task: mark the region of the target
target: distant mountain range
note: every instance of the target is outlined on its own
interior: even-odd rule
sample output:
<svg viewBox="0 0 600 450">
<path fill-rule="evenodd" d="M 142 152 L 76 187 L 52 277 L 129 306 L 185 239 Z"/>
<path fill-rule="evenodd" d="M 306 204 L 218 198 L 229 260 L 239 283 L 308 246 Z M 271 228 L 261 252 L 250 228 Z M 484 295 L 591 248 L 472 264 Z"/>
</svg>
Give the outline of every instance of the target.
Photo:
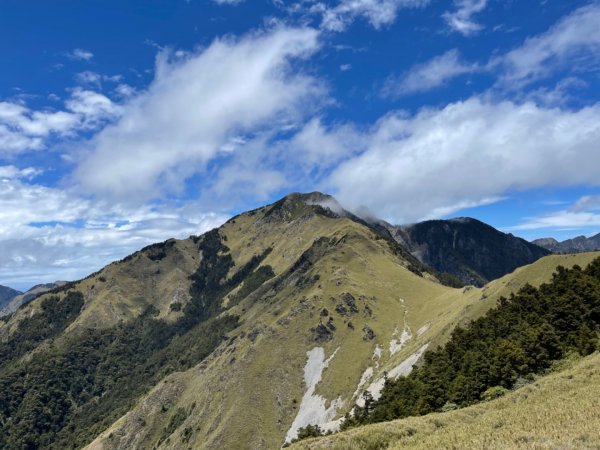
<svg viewBox="0 0 600 450">
<path fill-rule="evenodd" d="M 21 306 L 27 303 L 42 294 L 65 284 L 66 282 L 62 281 L 58 281 L 53 283 L 39 284 L 33 287 L 24 293 L 13 289 L 2 286 L 0 286 L 0 292 L 5 292 L 13 294 L 11 295 L 7 295 L 2 302 L 0 300 L 0 317 L 6 316 L 13 313 Z"/>
<path fill-rule="evenodd" d="M 11 301 L 11 299 L 20 294 L 21 294 L 21 292 L 16 290 L 9 287 L 4 286 L 0 285 L 0 309 L 4 307 L 7 303 Z"/>
<path fill-rule="evenodd" d="M 580 236 L 560 242 L 553 238 L 543 238 L 532 241 L 532 243 L 544 248 L 554 253 L 575 253 L 593 251 L 600 249 L 600 233 L 588 238 L 584 236 Z"/>
</svg>

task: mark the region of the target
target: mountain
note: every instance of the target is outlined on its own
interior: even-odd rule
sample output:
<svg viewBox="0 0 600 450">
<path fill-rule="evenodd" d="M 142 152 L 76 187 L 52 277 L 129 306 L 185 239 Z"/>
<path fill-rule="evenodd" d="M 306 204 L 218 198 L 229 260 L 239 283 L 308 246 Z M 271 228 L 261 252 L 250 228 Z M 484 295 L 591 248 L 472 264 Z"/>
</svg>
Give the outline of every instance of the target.
<svg viewBox="0 0 600 450">
<path fill-rule="evenodd" d="M 13 289 L 12 288 L 0 285 L 0 308 L 1 308 L 17 295 L 21 294 L 21 292 Z"/>
<path fill-rule="evenodd" d="M 56 281 L 58 282 L 51 283 L 39 284 L 31 288 L 27 291 L 23 293 L 14 290 L 16 294 L 0 305 L 0 317 L 2 317 L 11 314 L 15 311 L 22 305 L 30 301 L 41 294 L 66 284 L 64 281 Z"/>
<path fill-rule="evenodd" d="M 438 270 L 455 276 L 465 284 L 481 287 L 486 283 L 513 271 L 518 267 L 529 264 L 550 253 L 549 251 L 510 234 L 503 233 L 484 223 L 472 218 L 458 218 L 449 220 L 431 220 L 405 226 L 387 227 L 395 239 L 404 246 L 421 262 Z"/>
<path fill-rule="evenodd" d="M 584 236 L 580 236 L 560 242 L 553 238 L 543 238 L 532 241 L 532 243 L 555 253 L 573 253 L 586 252 L 600 250 L 600 233 L 588 238 Z"/>
<path fill-rule="evenodd" d="M 497 299 L 529 283 L 536 285 L 549 279 L 558 264 L 585 266 L 599 254 L 551 255 L 481 287 L 453 288 L 440 283 L 437 271 L 428 269 L 387 233 L 338 208 L 332 197 L 314 193 L 289 195 L 279 201 L 232 218 L 226 224 L 203 235 L 151 245 L 79 281 L 68 283 L 37 297 L 0 321 L 0 399 L 0 448 L 69 448 L 86 446 L 90 449 L 181 448 L 273 449 L 294 438 L 300 428 L 313 423 L 334 431 L 366 390 L 377 398 L 387 378 L 409 373 L 428 348 L 435 348 L 448 340 L 456 326 L 470 322 L 495 306 Z"/>
</svg>

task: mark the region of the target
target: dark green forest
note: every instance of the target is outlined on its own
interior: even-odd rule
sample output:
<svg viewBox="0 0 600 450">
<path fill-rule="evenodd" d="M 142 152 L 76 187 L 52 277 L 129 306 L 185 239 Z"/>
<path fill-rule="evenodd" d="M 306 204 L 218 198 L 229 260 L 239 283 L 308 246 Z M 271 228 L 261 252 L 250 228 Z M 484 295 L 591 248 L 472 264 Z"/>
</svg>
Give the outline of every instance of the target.
<svg viewBox="0 0 600 450">
<path fill-rule="evenodd" d="M 364 408 L 356 408 L 354 417 L 348 417 L 342 428 L 464 407 L 483 400 L 487 400 L 532 380 L 534 375 L 544 373 L 553 363 L 571 352 L 587 355 L 599 348 L 598 334 L 600 330 L 600 257 L 583 270 L 577 265 L 571 269 L 559 267 L 550 282 L 537 288 L 528 285 L 509 298 L 501 298 L 496 308 L 464 328 L 457 328 L 445 346 L 425 353 L 423 363 L 408 376 L 395 379 L 387 379 L 380 398 L 376 402 L 367 394 Z"/>
<path fill-rule="evenodd" d="M 242 289 L 246 294 L 257 282 L 273 275 L 269 267 L 253 273 L 269 251 L 254 257 L 228 280 L 227 275 L 234 263 L 218 232 L 214 230 L 195 240 L 202 257 L 198 270 L 191 276 L 191 301 L 184 306 L 182 317 L 172 324 L 156 318 L 158 311 L 152 306 L 134 320 L 111 328 L 61 336 L 62 332 L 75 320 L 83 305 L 83 295 L 71 288 L 63 298 L 53 296 L 43 301 L 40 312 L 21 322 L 9 341 L 0 345 L 0 448 L 21 449 L 49 448 L 54 449 L 78 448 L 86 444 L 131 408 L 137 398 L 170 373 L 187 369 L 199 363 L 215 349 L 238 324 L 238 317 L 222 314 L 221 298 L 243 282 Z M 34 348 L 30 358 L 21 357 Z"/>
</svg>

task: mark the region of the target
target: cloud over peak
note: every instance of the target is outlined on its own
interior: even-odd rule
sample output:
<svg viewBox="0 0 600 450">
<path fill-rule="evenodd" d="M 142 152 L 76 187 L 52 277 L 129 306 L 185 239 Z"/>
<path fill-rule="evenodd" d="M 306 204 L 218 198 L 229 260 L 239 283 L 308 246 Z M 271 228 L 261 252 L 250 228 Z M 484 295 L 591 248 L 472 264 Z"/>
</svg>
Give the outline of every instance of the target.
<svg viewBox="0 0 600 450">
<path fill-rule="evenodd" d="M 600 160 L 597 154 L 597 143 L 600 139 L 600 104 L 574 111 L 556 108 L 544 108 L 528 102 L 521 104 L 505 101 L 493 103 L 478 96 L 465 101 L 452 103 L 442 108 L 426 108 L 413 116 L 394 112 L 382 118 L 370 133 L 367 149 L 359 155 L 346 161 L 333 171 L 329 185 L 344 204 L 356 208 L 366 205 L 386 218 L 398 222 L 409 222 L 428 217 L 434 212 L 448 214 L 469 205 L 486 203 L 513 190 L 521 190 L 550 186 L 599 185 Z"/>
</svg>

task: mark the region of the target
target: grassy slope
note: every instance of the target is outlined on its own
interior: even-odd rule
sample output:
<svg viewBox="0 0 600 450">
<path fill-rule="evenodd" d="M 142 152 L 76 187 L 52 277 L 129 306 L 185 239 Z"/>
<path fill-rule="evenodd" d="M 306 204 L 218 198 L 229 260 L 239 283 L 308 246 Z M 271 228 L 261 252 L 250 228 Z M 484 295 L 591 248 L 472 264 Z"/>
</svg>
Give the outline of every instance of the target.
<svg viewBox="0 0 600 450">
<path fill-rule="evenodd" d="M 197 248 L 191 239 L 175 241 L 164 259 L 158 260 L 148 258 L 149 251 L 138 252 L 125 260 L 109 264 L 100 271 L 72 285 L 72 288 L 84 294 L 85 304 L 80 315 L 66 332 L 80 331 L 91 328 L 106 328 L 121 322 L 125 322 L 141 314 L 148 306 L 152 305 L 160 310 L 160 317 L 173 318 L 180 314 L 170 310 L 169 305 L 175 301 L 185 303 L 189 298 L 189 276 L 198 267 L 199 257 Z M 12 334 L 21 319 L 37 312 L 43 300 L 53 295 L 64 296 L 65 290 L 57 294 L 51 293 L 45 294 L 18 309 L 6 322 L 0 320 L 0 339 L 5 339 Z"/>
<path fill-rule="evenodd" d="M 397 364 L 421 345 L 415 341 L 389 361 L 385 351 L 396 327 L 402 330 L 404 313 L 399 297 L 404 298 L 409 308 L 431 300 L 431 309 L 450 306 L 436 301 L 448 288 L 419 277 L 408 271 L 391 251 L 386 241 L 376 239 L 371 230 L 348 219 L 333 219 L 321 216 L 291 218 L 291 222 L 272 222 L 267 229 L 264 225 L 263 210 L 254 215 L 244 215 L 223 227 L 222 232 L 238 267 L 259 251 L 271 245 L 273 250 L 263 263 L 272 265 L 276 274 L 285 277 L 285 271 L 320 236 L 330 236 L 335 243 L 328 247 L 303 276 L 309 278 L 318 273 L 320 280 L 296 287 L 296 275 L 284 281 L 282 290 L 252 296 L 231 311 L 241 314 L 244 325 L 234 333 L 236 340 L 206 361 L 202 370 L 195 369 L 173 376 L 184 385 L 183 394 L 169 400 L 188 411 L 194 403 L 201 405 L 171 438 L 165 447 L 181 445 L 181 434 L 187 426 L 194 430 L 190 440 L 196 446 L 222 446 L 226 448 L 271 448 L 279 446 L 294 417 L 304 391 L 303 374 L 307 351 L 320 345 L 313 341 L 312 328 L 318 325 L 320 311 L 326 307 L 333 317 L 336 328 L 333 339 L 322 345 L 328 358 L 339 346 L 339 351 L 324 374 L 316 392 L 329 400 L 342 396 L 350 407 L 350 398 L 377 345 L 384 348 L 380 369 L 385 363 Z M 107 447 L 152 447 L 164 426 L 165 418 L 160 415 L 147 419 L 143 432 L 137 429 L 135 418 L 142 410 L 159 401 L 162 394 L 159 387 L 142 401 L 138 408 L 105 433 L 101 439 Z M 361 311 L 348 319 L 354 323 L 354 330 L 348 328 L 345 318 L 333 312 L 343 292 L 352 292 Z M 376 332 L 374 341 L 364 340 L 362 328 L 366 323 Z M 372 317 L 366 314 L 365 301 L 373 311 Z M 415 316 L 414 320 L 416 328 L 425 321 Z M 247 337 L 259 332 L 254 342 Z M 113 439 L 104 439 L 112 433 Z"/>
<path fill-rule="evenodd" d="M 241 316 L 242 324 L 218 350 L 198 366 L 185 372 L 172 374 L 141 399 L 137 407 L 100 435 L 91 448 L 152 448 L 163 438 L 161 448 L 181 448 L 184 443 L 194 448 L 275 448 L 280 445 L 295 416 L 305 389 L 303 371 L 308 351 L 317 346 L 324 347 L 326 358 L 339 349 L 315 391 L 328 401 L 341 397 L 345 403 L 338 415 L 343 415 L 352 405 L 352 397 L 362 373 L 370 366 L 375 370 L 371 382 L 400 363 L 424 344 L 441 344 L 457 323 L 485 312 L 499 295 L 518 287 L 525 278 L 539 283 L 548 278 L 556 264 L 584 264 L 592 255 L 554 256 L 522 269 L 481 289 L 451 289 L 416 275 L 405 268 L 408 264 L 393 253 L 386 241 L 377 238 L 371 230 L 348 219 L 336 219 L 310 213 L 312 209 L 292 200 L 292 204 L 278 214 L 268 214 L 270 206 L 242 215 L 224 225 L 220 230 L 236 264 L 232 272 L 269 247 L 274 249 L 261 264 L 271 266 L 278 277 L 228 311 Z M 172 301 L 186 302 L 188 297 L 189 276 L 198 266 L 200 256 L 192 239 L 175 241 L 165 258 L 155 261 L 148 258 L 149 251 L 137 253 L 125 261 L 112 264 L 74 286 L 85 296 L 85 308 L 67 332 L 107 326 L 134 318 L 149 305 L 157 307 L 164 318 L 180 314 L 169 310 Z M 336 327 L 332 340 L 321 344 L 314 342 L 312 328 L 317 327 L 322 308 L 328 309 Z M 0 321 L 0 339 L 12 332 L 20 319 L 36 311 L 43 297 L 21 308 L 7 323 Z M 288 272 L 301 255 L 323 236 L 330 239 L 315 250 L 312 263 L 303 274 Z M 360 311 L 349 318 L 333 312 L 345 292 L 353 293 Z M 413 337 L 401 351 L 391 356 L 388 343 L 403 330 L 405 316 Z M 368 325 L 376 333 L 373 340 L 363 340 L 363 325 Z M 430 324 L 426 332 L 417 337 L 416 330 Z M 376 348 L 382 349 L 380 359 L 372 358 Z M 179 421 L 166 432 L 179 411 Z M 354 329 L 347 327 L 347 320 L 353 321 Z M 279 281 L 279 288 L 271 288 Z"/>
<path fill-rule="evenodd" d="M 338 415 L 343 415 L 352 405 L 351 397 L 364 370 L 371 365 L 375 370 L 373 380 L 401 362 L 425 343 L 441 343 L 454 326 L 466 318 L 481 314 L 493 304 L 493 299 L 519 285 L 520 281 L 510 282 L 510 275 L 487 287 L 486 300 L 481 289 L 451 289 L 415 275 L 391 252 L 386 242 L 375 237 L 371 230 L 347 219 L 333 219 L 321 216 L 304 216 L 301 212 L 292 213 L 282 222 L 265 217 L 266 207 L 252 214 L 246 214 L 225 225 L 221 231 L 238 267 L 269 246 L 274 249 L 262 263 L 271 265 L 282 282 L 280 290 L 261 289 L 230 310 L 242 317 L 243 325 L 231 334 L 231 339 L 200 365 L 183 373 L 174 374 L 139 401 L 138 406 L 98 437 L 89 448 L 152 448 L 164 437 L 159 448 L 279 448 L 294 418 L 305 390 L 303 374 L 307 351 L 317 346 L 324 347 L 326 358 L 339 349 L 315 390 L 329 402 L 340 397 L 346 402 Z M 321 276 L 318 281 L 297 286 L 298 275 L 286 275 L 286 270 L 321 236 L 331 237 L 333 243 L 323 250 L 303 277 Z M 314 343 L 312 330 L 319 322 L 319 312 L 327 308 L 337 327 L 332 340 L 323 344 Z M 540 268 L 524 268 L 519 274 L 537 283 L 548 279 L 556 264 L 568 264 L 570 260 L 539 261 Z M 396 331 L 404 328 L 404 305 L 408 309 L 407 320 L 414 336 L 400 352 L 390 356 L 389 343 Z M 350 292 L 357 300 L 360 312 L 346 319 L 333 311 L 344 292 Z M 173 433 L 164 431 L 177 410 L 186 411 L 185 418 Z M 363 340 L 363 325 L 371 327 L 376 333 L 375 340 Z M 381 359 L 373 360 L 373 354 L 376 347 L 383 349 Z M 428 331 L 416 337 L 416 330 L 429 323 Z M 374 314 L 367 315 L 365 305 L 369 305 Z M 354 329 L 347 328 L 347 320 L 353 321 Z M 584 264 L 586 257 L 572 260 Z"/>
<path fill-rule="evenodd" d="M 597 402 L 600 397 L 600 354 L 596 353 L 572 364 L 567 368 L 544 377 L 499 399 L 450 412 L 432 414 L 362 427 L 332 436 L 298 443 L 292 449 L 366 450 L 371 449 L 491 449 L 495 448 L 514 449 L 600 448 L 600 409 Z"/>
<path fill-rule="evenodd" d="M 536 287 L 545 282 L 549 281 L 556 267 L 560 265 L 569 268 L 575 265 L 586 266 L 593 260 L 600 256 L 600 252 L 591 252 L 578 254 L 558 255 L 551 255 L 544 257 L 533 263 L 519 268 L 513 272 L 491 282 L 480 288 L 473 288 L 469 287 L 444 294 L 444 298 L 450 301 L 463 301 L 464 309 L 460 311 L 459 323 L 478 318 L 495 305 L 496 300 L 502 296 L 508 297 L 511 293 L 515 293 L 526 284 L 530 284 Z M 452 329 L 445 329 L 435 343 L 444 343 Z M 461 298 L 463 300 L 456 300 L 455 297 Z"/>
</svg>

